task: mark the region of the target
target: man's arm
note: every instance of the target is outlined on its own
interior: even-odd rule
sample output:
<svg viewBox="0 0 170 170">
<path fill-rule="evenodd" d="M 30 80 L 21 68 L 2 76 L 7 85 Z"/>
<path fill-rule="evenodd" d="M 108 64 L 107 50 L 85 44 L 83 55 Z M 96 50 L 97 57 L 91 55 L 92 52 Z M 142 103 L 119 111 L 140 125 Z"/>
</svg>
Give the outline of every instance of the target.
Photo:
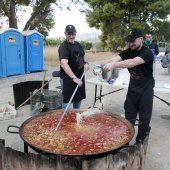
<svg viewBox="0 0 170 170">
<path fill-rule="evenodd" d="M 61 63 L 60 63 L 62 68 L 63 68 L 65 72 L 70 78 L 75 77 L 75 76 L 70 67 L 68 64 L 68 60 L 66 59 L 61 59 Z"/>
<path fill-rule="evenodd" d="M 122 58 L 120 56 L 116 56 L 111 59 L 105 61 L 100 64 L 102 66 L 106 65 L 108 63 L 117 62 L 122 61 Z"/>
<path fill-rule="evenodd" d="M 83 83 L 80 79 L 76 77 L 74 73 L 72 71 L 69 65 L 68 64 L 68 60 L 66 59 L 61 59 L 61 66 L 64 70 L 67 75 L 71 78 L 72 78 L 74 82 L 78 84 L 78 86 L 81 86 Z"/>
<path fill-rule="evenodd" d="M 131 68 L 141 64 L 145 63 L 145 62 L 142 58 L 137 56 L 138 57 L 136 57 L 133 59 L 129 59 L 121 61 L 113 61 L 110 63 L 105 64 L 103 67 L 104 70 L 109 71 L 113 69 L 114 68 Z"/>
<path fill-rule="evenodd" d="M 89 65 L 88 60 L 86 56 L 84 56 L 84 60 L 85 64 L 84 66 L 84 70 L 86 73 L 89 69 Z"/>
</svg>

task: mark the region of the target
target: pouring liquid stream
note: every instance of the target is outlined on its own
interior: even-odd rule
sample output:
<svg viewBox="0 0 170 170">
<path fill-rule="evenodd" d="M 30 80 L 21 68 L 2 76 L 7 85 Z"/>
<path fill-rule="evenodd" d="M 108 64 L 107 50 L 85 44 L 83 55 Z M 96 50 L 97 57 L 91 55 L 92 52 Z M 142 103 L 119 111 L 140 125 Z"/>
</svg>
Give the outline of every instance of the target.
<svg viewBox="0 0 170 170">
<path fill-rule="evenodd" d="M 95 114 L 100 113 L 100 110 L 96 108 L 91 108 L 93 109 L 87 109 L 89 110 L 85 111 L 80 114 L 81 113 L 76 113 L 76 124 L 77 126 L 81 126 L 82 119 L 85 118 L 86 118 Z"/>
<path fill-rule="evenodd" d="M 101 112 L 101 111 L 102 110 L 98 109 L 103 107 L 102 106 L 107 103 L 106 98 L 106 96 L 104 96 L 104 97 L 101 101 L 100 106 L 99 104 L 98 108 L 93 108 L 91 108 L 85 111 L 80 114 L 81 113 L 76 113 L 76 124 L 77 126 L 81 126 L 82 120 L 83 118 L 87 118 L 94 115 L 95 114 L 97 114 Z"/>
</svg>

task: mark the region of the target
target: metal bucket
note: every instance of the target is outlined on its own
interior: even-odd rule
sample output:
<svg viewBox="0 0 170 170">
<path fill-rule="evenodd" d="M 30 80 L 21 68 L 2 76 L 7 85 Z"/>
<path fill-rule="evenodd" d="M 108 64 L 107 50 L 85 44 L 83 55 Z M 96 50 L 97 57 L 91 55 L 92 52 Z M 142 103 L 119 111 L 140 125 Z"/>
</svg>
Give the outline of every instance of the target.
<svg viewBox="0 0 170 170">
<path fill-rule="evenodd" d="M 116 80 L 118 78 L 119 74 L 119 69 L 117 68 L 116 68 L 112 69 L 112 70 L 108 72 L 104 70 L 102 72 L 102 78 L 106 81 L 112 80 L 112 79 Z"/>
<path fill-rule="evenodd" d="M 97 76 L 98 76 L 101 81 L 106 81 L 107 82 L 111 80 L 116 80 L 118 78 L 119 74 L 119 68 L 115 68 L 110 71 L 107 71 L 103 70 L 102 66 L 95 66 L 93 69 L 93 73 Z"/>
</svg>

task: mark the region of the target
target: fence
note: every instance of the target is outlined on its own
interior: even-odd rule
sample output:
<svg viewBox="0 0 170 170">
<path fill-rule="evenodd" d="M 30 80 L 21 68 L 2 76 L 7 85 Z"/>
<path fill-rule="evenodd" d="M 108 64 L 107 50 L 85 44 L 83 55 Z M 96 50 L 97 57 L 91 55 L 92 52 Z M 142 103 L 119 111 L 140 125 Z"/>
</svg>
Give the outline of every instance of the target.
<svg viewBox="0 0 170 170">
<path fill-rule="evenodd" d="M 96 170 L 94 169 L 103 170 L 136 170 L 136 169 L 140 170 L 144 170 L 146 154 L 147 151 L 148 141 L 149 136 L 147 136 L 142 144 L 139 144 L 128 147 L 125 147 L 116 154 L 108 154 L 104 156 L 94 157 L 91 158 L 86 156 L 76 156 L 52 155 L 42 155 L 38 154 L 38 155 L 31 153 L 24 153 L 19 151 L 13 150 L 13 149 L 9 147 L 5 147 L 5 140 L 0 139 L 0 170 L 18 170 L 22 169 L 27 170 L 79 170 Z"/>
</svg>

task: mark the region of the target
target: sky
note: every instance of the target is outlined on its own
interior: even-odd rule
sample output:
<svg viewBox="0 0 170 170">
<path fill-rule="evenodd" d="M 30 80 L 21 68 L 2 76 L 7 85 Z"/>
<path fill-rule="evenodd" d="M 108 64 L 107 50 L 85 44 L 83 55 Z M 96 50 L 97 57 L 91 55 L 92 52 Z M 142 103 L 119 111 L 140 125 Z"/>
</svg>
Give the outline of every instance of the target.
<svg viewBox="0 0 170 170">
<path fill-rule="evenodd" d="M 94 28 L 90 28 L 86 22 L 86 18 L 84 13 L 80 13 L 78 10 L 78 8 L 74 8 L 72 11 L 64 10 L 61 11 L 58 9 L 55 14 L 56 14 L 56 18 L 55 22 L 56 22 L 54 29 L 51 30 L 49 36 L 50 37 L 60 36 L 64 36 L 65 27 L 69 24 L 70 24 L 74 25 L 77 31 L 77 34 L 80 34 L 90 32 L 98 32 L 100 31 Z"/>
<path fill-rule="evenodd" d="M 92 32 L 100 32 L 100 31 L 94 28 L 90 28 L 86 22 L 86 18 L 84 13 L 80 13 L 79 10 L 79 6 L 77 5 L 73 5 L 71 11 L 65 10 L 61 10 L 56 7 L 54 7 L 55 14 L 54 12 L 55 18 L 55 23 L 56 23 L 53 29 L 50 30 L 49 35 L 48 37 L 52 38 L 61 37 L 59 36 L 64 36 L 65 27 L 69 24 L 70 24 L 74 25 L 77 31 L 77 34 L 80 34 Z M 29 19 L 31 11 L 31 8 L 27 8 L 26 16 L 24 13 L 22 19 L 19 25 L 19 29 L 21 32 L 27 20 Z M 64 0 L 64 1 L 67 5 L 67 1 L 69 0 Z"/>
</svg>

